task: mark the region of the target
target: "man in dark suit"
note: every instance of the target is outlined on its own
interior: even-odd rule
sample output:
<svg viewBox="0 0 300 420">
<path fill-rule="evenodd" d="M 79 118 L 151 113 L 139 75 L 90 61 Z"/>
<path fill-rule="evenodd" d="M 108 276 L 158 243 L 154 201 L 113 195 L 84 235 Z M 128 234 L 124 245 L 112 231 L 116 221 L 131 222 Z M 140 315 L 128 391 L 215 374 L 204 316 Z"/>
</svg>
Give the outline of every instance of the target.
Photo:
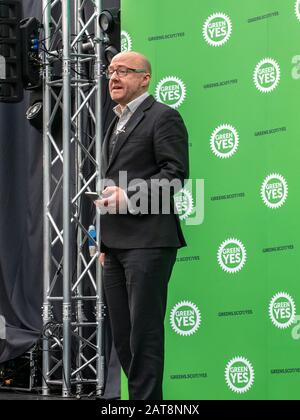
<svg viewBox="0 0 300 420">
<path fill-rule="evenodd" d="M 183 121 L 178 112 L 167 106 L 157 102 L 148 92 L 151 76 L 151 65 L 143 55 L 133 52 L 126 52 L 115 56 L 107 72 L 111 97 L 118 105 L 114 110 L 116 117 L 107 131 L 103 146 L 102 170 L 105 186 L 102 195 L 102 199 L 96 202 L 101 212 L 101 239 L 102 245 L 100 261 L 104 268 L 103 280 L 114 341 L 121 364 L 128 378 L 129 394 L 131 400 L 162 400 L 162 386 L 164 359 L 164 321 L 166 309 L 168 284 L 176 258 L 178 248 L 186 246 L 178 217 L 174 209 L 173 191 L 182 188 L 189 172 L 188 155 L 188 135 Z M 174 180 L 176 185 L 173 189 L 168 187 Z M 113 181 L 114 186 L 109 186 L 108 180 Z"/>
</svg>

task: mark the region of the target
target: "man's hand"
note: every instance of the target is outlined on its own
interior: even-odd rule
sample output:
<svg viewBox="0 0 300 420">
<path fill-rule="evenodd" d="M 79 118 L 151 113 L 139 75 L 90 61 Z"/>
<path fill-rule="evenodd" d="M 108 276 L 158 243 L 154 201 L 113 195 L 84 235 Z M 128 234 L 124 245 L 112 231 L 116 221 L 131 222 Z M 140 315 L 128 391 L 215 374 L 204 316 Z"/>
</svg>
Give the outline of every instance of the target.
<svg viewBox="0 0 300 420">
<path fill-rule="evenodd" d="M 105 253 L 101 253 L 99 259 L 101 266 L 104 267 L 106 254 Z"/>
<path fill-rule="evenodd" d="M 117 214 L 122 208 L 123 210 L 127 209 L 127 202 L 125 192 L 121 188 L 117 187 L 107 187 L 102 193 L 102 199 L 100 200 L 95 201 L 96 206 L 101 209 L 110 214 Z"/>
</svg>

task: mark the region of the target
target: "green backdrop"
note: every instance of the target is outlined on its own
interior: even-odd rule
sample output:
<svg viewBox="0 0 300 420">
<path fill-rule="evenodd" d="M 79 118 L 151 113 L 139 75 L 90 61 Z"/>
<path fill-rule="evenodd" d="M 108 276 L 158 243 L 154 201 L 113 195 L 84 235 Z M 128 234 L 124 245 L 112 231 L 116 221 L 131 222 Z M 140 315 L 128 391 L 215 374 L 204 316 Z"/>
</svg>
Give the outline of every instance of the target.
<svg viewBox="0 0 300 420">
<path fill-rule="evenodd" d="M 153 63 L 153 77 L 151 92 L 157 99 L 179 110 L 186 123 L 190 137 L 191 180 L 176 199 L 189 247 L 180 252 L 170 285 L 166 326 L 166 357 L 164 387 L 165 399 L 300 399 L 300 353 L 298 309 L 300 305 L 300 265 L 299 250 L 300 226 L 299 222 L 300 206 L 299 196 L 300 167 L 299 163 L 300 135 L 298 96 L 300 89 L 300 2 L 295 0 L 213 0 L 191 0 L 187 2 L 175 0 L 122 0 L 122 49 L 143 52 Z"/>
</svg>

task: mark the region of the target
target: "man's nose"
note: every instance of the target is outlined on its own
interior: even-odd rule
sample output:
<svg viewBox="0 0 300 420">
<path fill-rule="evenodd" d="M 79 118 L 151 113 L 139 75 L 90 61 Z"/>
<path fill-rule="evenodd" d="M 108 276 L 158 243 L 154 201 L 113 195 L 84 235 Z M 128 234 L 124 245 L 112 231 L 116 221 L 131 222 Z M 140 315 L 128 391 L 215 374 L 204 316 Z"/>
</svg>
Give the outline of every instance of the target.
<svg viewBox="0 0 300 420">
<path fill-rule="evenodd" d="M 110 79 L 112 80 L 119 79 L 119 77 L 116 70 L 115 70 L 111 76 Z"/>
</svg>

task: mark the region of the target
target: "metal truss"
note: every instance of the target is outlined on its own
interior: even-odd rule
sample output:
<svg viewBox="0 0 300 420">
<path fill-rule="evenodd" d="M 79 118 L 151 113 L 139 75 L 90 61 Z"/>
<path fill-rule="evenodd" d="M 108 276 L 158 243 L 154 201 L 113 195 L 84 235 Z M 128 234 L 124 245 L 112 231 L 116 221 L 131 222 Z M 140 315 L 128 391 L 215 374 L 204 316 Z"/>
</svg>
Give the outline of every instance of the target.
<svg viewBox="0 0 300 420">
<path fill-rule="evenodd" d="M 103 342 L 104 306 L 100 263 L 97 263 L 99 253 L 91 257 L 88 253 L 88 227 L 91 222 L 87 223 L 84 209 L 88 204 L 84 192 L 100 189 L 100 173 L 102 130 L 101 105 L 102 101 L 101 82 L 103 66 L 101 58 L 102 50 L 102 35 L 97 19 L 102 9 L 102 0 L 43 0 L 43 19 L 44 35 L 41 43 L 43 50 L 44 157 L 44 288 L 43 311 L 44 336 L 43 343 L 43 395 L 49 395 L 53 387 L 61 387 L 63 397 L 83 393 L 86 385 L 95 385 L 95 393 L 99 396 L 103 395 L 104 383 L 104 347 Z M 100 216 L 94 213 L 94 221 L 97 233 L 96 245 L 98 246 L 100 233 Z M 60 66 L 62 76 L 58 78 L 53 70 L 55 66 Z M 87 19 L 85 11 L 87 4 L 92 13 Z M 93 307 L 92 313 L 86 314 L 86 306 Z"/>
</svg>

